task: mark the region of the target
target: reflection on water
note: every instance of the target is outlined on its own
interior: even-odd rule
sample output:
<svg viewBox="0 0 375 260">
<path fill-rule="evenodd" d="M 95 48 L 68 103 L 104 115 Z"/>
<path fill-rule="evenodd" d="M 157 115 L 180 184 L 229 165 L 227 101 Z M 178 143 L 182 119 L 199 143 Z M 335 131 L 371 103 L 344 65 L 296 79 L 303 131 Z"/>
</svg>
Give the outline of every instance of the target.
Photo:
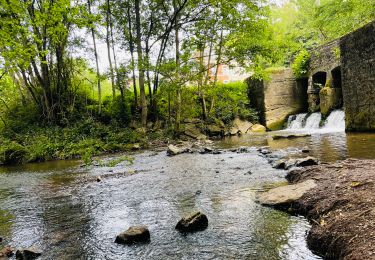
<svg viewBox="0 0 375 260">
<path fill-rule="evenodd" d="M 375 159 L 375 133 L 346 133 L 342 132 L 326 133 L 315 133 L 308 137 L 292 139 L 283 139 L 273 140 L 271 136 L 281 134 L 285 135 L 289 133 L 285 131 L 278 131 L 261 134 L 247 135 L 235 137 L 227 138 L 221 142 L 220 146 L 224 148 L 228 148 L 234 145 L 245 146 L 269 146 L 273 151 L 283 150 L 287 153 L 300 152 L 300 150 L 308 148 L 310 151 L 310 155 L 314 156 L 325 162 L 332 162 L 348 158 L 369 159 Z"/>
<path fill-rule="evenodd" d="M 306 248 L 305 233 L 310 228 L 306 220 L 285 213 L 261 206 L 254 202 L 255 192 L 268 183 L 283 181 L 286 172 L 274 169 L 255 151 L 239 154 L 228 151 L 218 155 L 185 154 L 174 157 L 167 157 L 164 152 L 158 154 L 146 153 L 136 155 L 134 165 L 110 168 L 98 167 L 83 169 L 70 162 L 56 164 L 56 162 L 40 164 L 42 170 L 38 170 L 37 164 L 10 168 L 3 168 L 0 174 L 0 219 L 8 216 L 6 223 L 0 225 L 0 235 L 5 237 L 4 245 L 8 243 L 15 247 L 39 246 L 43 251 L 44 259 L 297 259 L 318 259 Z M 178 233 L 173 227 L 182 215 L 195 210 L 201 210 L 207 214 L 209 219 L 209 228 L 205 231 L 185 236 Z M 130 247 L 114 244 L 114 237 L 130 225 L 148 224 L 151 232 L 151 244 Z M 96 175 L 106 176 L 100 184 L 95 181 Z M 135 170 L 139 173 L 133 175 L 117 174 Z"/>
</svg>

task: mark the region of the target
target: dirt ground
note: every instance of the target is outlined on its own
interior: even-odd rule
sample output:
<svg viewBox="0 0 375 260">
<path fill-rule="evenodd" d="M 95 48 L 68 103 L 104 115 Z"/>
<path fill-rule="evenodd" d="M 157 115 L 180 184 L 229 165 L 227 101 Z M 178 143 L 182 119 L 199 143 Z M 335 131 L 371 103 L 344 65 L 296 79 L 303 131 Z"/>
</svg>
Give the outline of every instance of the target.
<svg viewBox="0 0 375 260">
<path fill-rule="evenodd" d="M 287 179 L 292 183 L 297 183 L 309 179 L 317 180 L 317 187 L 307 192 L 303 197 L 292 204 L 291 210 L 296 213 L 306 216 L 313 225 L 308 235 L 307 240 L 309 248 L 326 259 L 375 259 L 375 160 L 359 160 L 349 159 L 340 163 L 332 164 L 323 164 L 292 171 L 287 175 Z"/>
</svg>

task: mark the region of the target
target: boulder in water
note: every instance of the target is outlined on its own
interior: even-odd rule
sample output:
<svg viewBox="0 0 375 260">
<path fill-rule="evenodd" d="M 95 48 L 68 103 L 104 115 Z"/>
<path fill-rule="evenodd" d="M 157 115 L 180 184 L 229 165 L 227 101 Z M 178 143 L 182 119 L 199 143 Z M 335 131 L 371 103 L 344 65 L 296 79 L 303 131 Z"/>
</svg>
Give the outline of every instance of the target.
<svg viewBox="0 0 375 260">
<path fill-rule="evenodd" d="M 281 207 L 285 206 L 289 206 L 289 204 L 301 198 L 305 193 L 311 189 L 315 188 L 317 186 L 314 180 L 306 180 L 306 181 L 296 184 L 283 186 L 272 189 L 259 195 L 258 200 L 262 205 Z"/>
<path fill-rule="evenodd" d="M 286 168 L 286 164 L 287 160 L 285 159 L 281 159 L 277 161 L 276 161 L 273 166 L 274 168 L 279 169 L 284 169 Z"/>
<path fill-rule="evenodd" d="M 41 251 L 39 249 L 32 247 L 30 248 L 24 249 L 20 249 L 16 251 L 16 259 L 23 260 L 30 260 L 35 259 L 42 255 Z"/>
<path fill-rule="evenodd" d="M 317 165 L 319 163 L 318 159 L 315 158 L 315 157 L 307 156 L 309 157 L 301 158 L 300 158 L 296 160 L 296 164 L 294 164 L 298 167 L 304 167 L 308 166 Z"/>
<path fill-rule="evenodd" d="M 189 215 L 191 216 L 184 217 L 178 222 L 175 228 L 181 232 L 192 232 L 205 230 L 208 226 L 208 219 L 206 215 L 200 212 L 196 212 L 196 213 Z"/>
<path fill-rule="evenodd" d="M 167 151 L 167 155 L 172 156 L 180 154 L 184 151 L 183 150 L 176 146 L 171 144 L 170 146 L 169 144 Z"/>
<path fill-rule="evenodd" d="M 251 128 L 251 132 L 261 133 L 266 132 L 266 127 L 262 125 L 258 124 L 254 124 Z"/>
<path fill-rule="evenodd" d="M 277 169 L 283 169 L 288 170 L 293 167 L 303 167 L 315 165 L 319 164 L 319 160 L 314 157 L 308 156 L 309 157 L 301 158 L 297 158 L 283 159 L 277 160 L 273 166 L 273 167 Z"/>
<path fill-rule="evenodd" d="M 7 246 L 1 250 L 0 251 L 0 259 L 2 259 L 6 257 L 12 257 L 14 255 L 13 248 L 9 247 L 11 246 Z"/>
<path fill-rule="evenodd" d="M 122 244 L 129 244 L 150 242 L 150 233 L 147 227 L 145 226 L 132 226 L 134 227 L 130 227 L 127 231 L 123 232 L 116 236 L 115 243 Z"/>
</svg>

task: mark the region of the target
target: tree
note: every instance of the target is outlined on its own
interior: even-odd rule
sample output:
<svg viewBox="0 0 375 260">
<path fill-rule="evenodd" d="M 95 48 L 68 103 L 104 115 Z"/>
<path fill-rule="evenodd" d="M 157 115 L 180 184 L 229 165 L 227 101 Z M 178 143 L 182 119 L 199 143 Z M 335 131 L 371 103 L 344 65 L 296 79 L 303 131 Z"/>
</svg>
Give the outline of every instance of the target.
<svg viewBox="0 0 375 260">
<path fill-rule="evenodd" d="M 94 21 L 89 21 L 89 28 L 91 32 L 93 44 L 93 49 L 95 58 L 96 70 L 97 81 L 98 95 L 98 111 L 99 115 L 101 114 L 102 106 L 102 102 L 101 83 L 101 78 L 98 60 L 98 56 L 96 43 L 95 30 L 95 26 L 93 22 Z M 92 18 L 91 5 L 91 0 L 87 0 L 88 10 L 88 12 L 90 16 L 90 18 Z"/>
</svg>

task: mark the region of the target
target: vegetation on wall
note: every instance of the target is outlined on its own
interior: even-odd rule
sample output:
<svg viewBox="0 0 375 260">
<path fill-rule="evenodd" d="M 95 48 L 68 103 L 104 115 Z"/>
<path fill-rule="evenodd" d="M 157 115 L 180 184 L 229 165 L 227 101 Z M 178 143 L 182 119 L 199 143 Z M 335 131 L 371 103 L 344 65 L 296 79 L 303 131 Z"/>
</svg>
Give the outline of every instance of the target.
<svg viewBox="0 0 375 260">
<path fill-rule="evenodd" d="M 310 54 L 307 50 L 301 50 L 297 55 L 294 60 L 291 66 L 294 74 L 297 79 L 299 79 L 307 76 L 307 74 L 309 67 L 309 63 L 311 55 Z"/>
</svg>

